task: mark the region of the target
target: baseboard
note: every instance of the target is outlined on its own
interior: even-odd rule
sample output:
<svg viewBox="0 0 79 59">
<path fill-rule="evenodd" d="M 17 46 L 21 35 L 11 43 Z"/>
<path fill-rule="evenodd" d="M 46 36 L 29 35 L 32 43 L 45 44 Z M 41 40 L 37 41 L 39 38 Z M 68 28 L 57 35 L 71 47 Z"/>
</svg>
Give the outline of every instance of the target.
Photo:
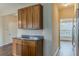
<svg viewBox="0 0 79 59">
<path fill-rule="evenodd" d="M 58 53 L 60 48 L 57 48 L 57 49 L 53 56 L 57 56 Z"/>
</svg>

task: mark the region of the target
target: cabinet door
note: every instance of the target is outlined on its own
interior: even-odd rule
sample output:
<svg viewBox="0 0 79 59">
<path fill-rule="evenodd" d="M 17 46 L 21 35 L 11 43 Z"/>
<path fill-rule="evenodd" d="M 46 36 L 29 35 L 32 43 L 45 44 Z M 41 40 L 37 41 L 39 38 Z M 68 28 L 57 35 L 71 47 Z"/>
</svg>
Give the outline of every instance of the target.
<svg viewBox="0 0 79 59">
<path fill-rule="evenodd" d="M 23 40 L 23 44 L 22 53 L 23 56 L 35 56 L 36 55 L 35 51 L 36 53 L 35 48 L 35 41 L 33 41 Z"/>
<path fill-rule="evenodd" d="M 18 56 L 22 56 L 22 44 L 20 44 L 16 43 L 16 55 Z"/>
<path fill-rule="evenodd" d="M 42 24 L 43 20 L 42 22 L 43 19 L 41 18 L 43 17 L 42 12 L 42 6 L 38 5 L 36 5 L 32 7 L 33 9 L 33 27 L 34 29 L 38 29 L 42 28 L 43 25 Z"/>
<path fill-rule="evenodd" d="M 32 7 L 25 8 L 27 9 L 27 27 L 28 29 L 32 29 Z"/>
<path fill-rule="evenodd" d="M 29 50 L 30 56 L 36 56 L 36 41 L 29 41 Z"/>
<path fill-rule="evenodd" d="M 16 42 L 17 41 L 13 40 L 12 49 L 12 55 L 15 56 L 16 54 Z"/>
<path fill-rule="evenodd" d="M 21 12 L 22 12 L 21 15 L 22 19 L 21 20 L 22 24 L 22 28 L 25 29 L 27 28 L 27 24 L 26 21 L 27 23 L 26 19 L 27 15 L 26 17 L 27 13 L 27 12 L 25 8 L 23 8 Z"/>
<path fill-rule="evenodd" d="M 28 44 L 23 42 L 22 52 L 22 56 L 29 56 L 29 46 L 27 45 Z"/>
<path fill-rule="evenodd" d="M 15 39 L 13 41 L 13 53 L 12 53 L 15 57 L 16 55 L 21 56 L 22 54 L 22 40 L 16 39 Z"/>
<path fill-rule="evenodd" d="M 18 28 L 22 28 L 22 10 L 20 8 L 18 11 Z"/>
<path fill-rule="evenodd" d="M 22 52 L 22 56 L 35 56 L 36 55 L 35 51 L 36 53 L 35 48 L 35 47 L 29 45 L 30 44 L 32 43 L 28 43 L 28 44 L 28 46 L 26 42 L 24 45 L 23 43 Z"/>
<path fill-rule="evenodd" d="M 36 48 L 33 46 L 29 46 L 29 50 L 30 56 L 36 56 Z"/>
</svg>

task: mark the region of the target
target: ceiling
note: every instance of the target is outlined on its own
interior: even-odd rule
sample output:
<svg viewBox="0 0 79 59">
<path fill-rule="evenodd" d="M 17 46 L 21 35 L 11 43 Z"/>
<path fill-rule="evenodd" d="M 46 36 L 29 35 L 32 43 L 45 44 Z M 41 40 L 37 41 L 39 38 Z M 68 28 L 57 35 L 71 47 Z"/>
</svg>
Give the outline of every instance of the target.
<svg viewBox="0 0 79 59">
<path fill-rule="evenodd" d="M 7 15 L 7 14 L 16 13 L 18 9 L 24 7 L 34 5 L 36 3 L 0 3 L 0 16 Z"/>
<path fill-rule="evenodd" d="M 74 4 L 67 4 L 69 5 L 65 6 L 66 3 L 59 3 L 57 4 L 59 9 L 60 10 L 66 8 L 70 8 L 74 7 Z"/>
<path fill-rule="evenodd" d="M 69 5 L 65 4 L 67 5 L 61 3 L 60 5 L 60 3 L 56 6 L 58 6 L 60 18 L 73 18 L 75 14 L 74 13 L 74 4 L 67 4 Z"/>
<path fill-rule="evenodd" d="M 0 3 L 0 16 L 5 16 L 3 15 L 11 14 L 12 12 L 12 14 L 17 12 L 18 9 L 29 6 L 37 4 L 35 3 Z M 64 4 L 58 3 L 58 8 L 60 9 L 67 8 L 64 6 L 62 5 Z M 66 7 L 72 7 L 74 5 L 72 4 L 68 6 Z"/>
</svg>

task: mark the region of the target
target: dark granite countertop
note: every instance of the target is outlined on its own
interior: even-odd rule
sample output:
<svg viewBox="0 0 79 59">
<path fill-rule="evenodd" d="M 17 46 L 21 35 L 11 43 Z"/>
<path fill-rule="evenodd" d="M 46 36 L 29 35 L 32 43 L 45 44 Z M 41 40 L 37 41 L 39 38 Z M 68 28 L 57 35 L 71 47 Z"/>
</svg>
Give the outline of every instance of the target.
<svg viewBox="0 0 79 59">
<path fill-rule="evenodd" d="M 19 39 L 26 40 L 39 40 L 43 39 L 43 36 L 38 36 L 32 35 L 34 36 L 26 35 L 22 35 L 22 37 L 15 37 L 15 39 Z"/>
</svg>

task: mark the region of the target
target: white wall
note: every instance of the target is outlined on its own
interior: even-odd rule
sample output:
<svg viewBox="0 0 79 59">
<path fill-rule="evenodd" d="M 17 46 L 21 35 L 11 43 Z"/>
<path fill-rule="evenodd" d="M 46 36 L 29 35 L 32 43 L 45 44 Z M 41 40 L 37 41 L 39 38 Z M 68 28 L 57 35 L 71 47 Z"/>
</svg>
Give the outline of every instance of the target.
<svg viewBox="0 0 79 59">
<path fill-rule="evenodd" d="M 1 16 L 0 18 L 0 46 L 2 46 L 3 42 L 3 21 Z"/>
<path fill-rule="evenodd" d="M 7 44 L 12 43 L 12 37 L 17 36 L 17 17 L 15 16 L 9 15 L 5 15 L 7 16 L 3 16 L 2 19 L 2 28 L 1 26 L 2 30 L 2 34 L 1 34 L 3 38 L 1 39 L 2 41 L 1 46 Z"/>
<path fill-rule="evenodd" d="M 21 37 L 21 35 L 43 35 L 43 30 L 29 30 L 21 29 L 16 30 L 19 31 L 17 33 L 17 37 Z"/>
<path fill-rule="evenodd" d="M 44 35 L 44 40 L 45 38 L 44 45 L 44 55 L 46 55 L 50 56 L 54 54 L 53 51 L 53 47 L 52 42 L 53 44 L 52 33 L 52 4 L 42 4 L 43 6 L 43 11 L 44 9 L 43 13 L 43 17 L 44 23 L 43 21 L 44 25 L 43 23 L 44 27 L 44 33 L 43 31 Z"/>
<path fill-rule="evenodd" d="M 52 12 L 53 10 L 52 15 L 52 32 L 53 44 L 53 53 L 56 53 L 54 54 L 55 56 L 58 51 L 60 46 L 60 43 L 59 30 L 60 29 L 59 26 L 60 19 L 59 15 L 59 11 L 58 4 L 56 3 L 54 4 L 52 4 Z"/>
</svg>

